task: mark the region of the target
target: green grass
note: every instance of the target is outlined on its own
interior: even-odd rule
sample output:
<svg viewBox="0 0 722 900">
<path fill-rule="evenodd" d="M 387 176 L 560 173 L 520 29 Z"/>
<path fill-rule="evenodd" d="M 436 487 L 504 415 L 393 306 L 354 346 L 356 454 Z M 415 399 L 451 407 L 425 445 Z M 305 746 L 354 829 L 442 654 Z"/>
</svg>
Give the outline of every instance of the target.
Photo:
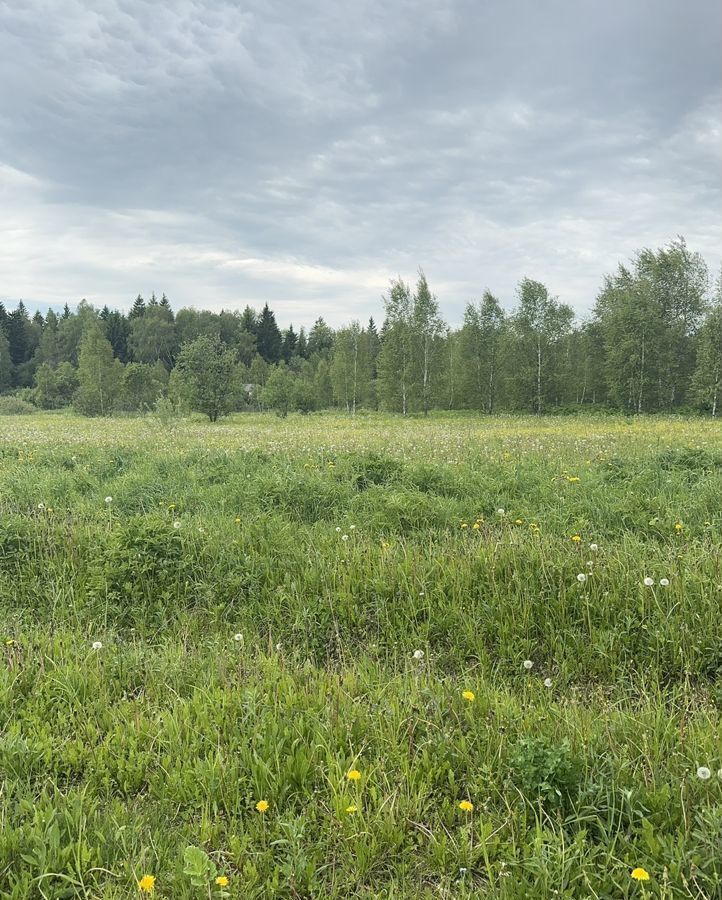
<svg viewBox="0 0 722 900">
<path fill-rule="evenodd" d="M 0 440 L 0 597 L 3 638 L 0 668 L 0 896 L 10 898 L 124 898 L 136 896 L 139 877 L 156 876 L 155 897 L 514 898 L 722 897 L 722 729 L 722 432 L 716 423 L 678 419 L 563 419 L 436 417 L 429 419 L 240 416 L 211 427 L 195 420 L 164 427 L 150 419 L 98 421 L 51 414 L 3 419 Z M 652 876 L 641 884 L 629 876 L 640 865 Z"/>
</svg>

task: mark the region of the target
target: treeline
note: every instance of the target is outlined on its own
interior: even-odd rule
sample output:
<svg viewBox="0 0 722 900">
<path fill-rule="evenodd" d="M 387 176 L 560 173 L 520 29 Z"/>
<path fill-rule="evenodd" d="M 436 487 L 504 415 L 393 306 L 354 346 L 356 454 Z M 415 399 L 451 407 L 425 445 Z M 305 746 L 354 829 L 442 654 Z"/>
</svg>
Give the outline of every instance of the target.
<svg viewBox="0 0 722 900">
<path fill-rule="evenodd" d="M 433 408 L 546 412 L 589 407 L 610 408 L 632 413 L 697 409 L 717 416 L 722 382 L 722 286 L 719 279 L 713 289 L 704 260 L 680 238 L 656 251 L 645 249 L 604 279 L 592 316 L 583 323 L 541 283 L 526 277 L 519 283 L 516 308 L 508 313 L 489 290 L 466 307 L 462 327 L 452 330 L 442 318 L 439 305 L 421 270 L 415 286 L 394 279 L 383 299 L 385 316 L 379 329 L 373 319 L 334 330 L 319 317 L 310 330 L 279 327 L 272 309 L 212 312 L 186 308 L 174 313 L 166 297 L 137 298 L 127 314 L 106 307 L 99 311 L 83 301 L 75 311 L 30 315 L 22 302 L 10 312 L 0 302 L 0 392 L 47 410 L 69 406 L 88 416 L 147 410 L 159 406 L 202 411 L 212 420 L 233 410 L 270 408 L 282 414 L 336 407 L 353 414 L 359 408 L 426 413 Z"/>
</svg>

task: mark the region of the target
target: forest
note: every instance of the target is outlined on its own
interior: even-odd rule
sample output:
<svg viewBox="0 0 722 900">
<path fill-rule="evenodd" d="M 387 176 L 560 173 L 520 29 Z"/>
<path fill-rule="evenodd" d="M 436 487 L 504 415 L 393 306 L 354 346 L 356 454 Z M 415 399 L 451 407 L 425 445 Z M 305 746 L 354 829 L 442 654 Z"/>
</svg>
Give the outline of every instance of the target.
<svg viewBox="0 0 722 900">
<path fill-rule="evenodd" d="M 13 310 L 0 302 L 0 411 L 10 414 L 67 407 L 88 416 L 160 411 L 205 413 L 212 422 L 231 411 L 270 409 L 283 416 L 292 411 L 381 409 L 406 415 L 435 409 L 547 413 L 611 409 L 629 414 L 692 411 L 717 417 L 722 379 L 722 285 L 719 277 L 713 282 L 704 259 L 679 237 L 661 249 L 641 249 L 632 260 L 604 278 L 591 314 L 582 321 L 542 283 L 524 276 L 518 284 L 515 308 L 508 311 L 489 289 L 466 306 L 460 327 L 452 328 L 444 321 L 438 300 L 420 268 L 415 285 L 393 278 L 383 298 L 384 316 L 379 325 L 373 318 L 333 330 L 320 316 L 310 329 L 279 326 L 271 307 L 214 312 L 187 307 L 174 312 L 166 296 L 137 297 L 127 313 L 106 306 L 99 310 L 83 300 L 74 309 L 31 313 L 21 300 Z"/>
</svg>

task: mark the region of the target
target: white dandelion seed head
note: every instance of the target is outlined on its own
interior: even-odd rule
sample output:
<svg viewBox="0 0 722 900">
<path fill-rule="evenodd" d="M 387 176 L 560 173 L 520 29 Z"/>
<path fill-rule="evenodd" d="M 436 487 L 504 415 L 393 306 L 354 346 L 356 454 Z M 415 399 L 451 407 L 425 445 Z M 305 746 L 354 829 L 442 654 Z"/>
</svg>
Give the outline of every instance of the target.
<svg viewBox="0 0 722 900">
<path fill-rule="evenodd" d="M 547 677 L 544 681 L 543 683 L 546 688 L 551 688 L 553 683 L 551 678 Z"/>
<path fill-rule="evenodd" d="M 648 576 L 644 578 L 644 582 L 643 582 L 645 586 L 650 587 L 654 585 L 654 579 Z"/>
<path fill-rule="evenodd" d="M 576 576 L 578 583 L 582 583 L 586 582 L 588 576 L 584 573 L 580 573 Z"/>
<path fill-rule="evenodd" d="M 338 533 L 340 533 L 342 529 L 341 528 L 340 526 L 336 526 L 335 531 Z"/>
<path fill-rule="evenodd" d="M 532 669 L 534 665 L 533 661 L 532 661 L 528 659 L 523 662 L 523 665 L 524 669 L 528 671 Z"/>
<path fill-rule="evenodd" d="M 239 632 L 234 635 L 234 641 L 239 643 L 244 641 L 243 640 L 243 634 Z"/>
<path fill-rule="evenodd" d="M 709 780 L 711 776 L 711 772 L 709 768 L 705 766 L 699 766 L 696 773 L 699 779 L 704 781 Z"/>
<path fill-rule="evenodd" d="M 181 521 L 177 520 L 173 522 L 173 527 L 176 529 L 180 529 L 181 525 Z"/>
<path fill-rule="evenodd" d="M 348 541 L 349 537 L 347 534 L 343 534 L 341 538 L 343 542 L 344 541 Z"/>
<path fill-rule="evenodd" d="M 596 552 L 598 549 L 598 544 L 596 543 L 591 543 L 590 546 L 590 550 L 594 552 Z"/>
<path fill-rule="evenodd" d="M 39 502 L 41 503 L 38 503 L 37 507 L 39 510 L 43 510 L 46 508 L 44 503 L 43 502 Z"/>
<path fill-rule="evenodd" d="M 659 582 L 661 586 L 665 587 L 669 586 L 670 582 L 668 578 L 661 578 Z"/>
<path fill-rule="evenodd" d="M 416 660 L 422 660 L 424 657 L 424 651 L 420 649 L 416 649 L 413 653 L 413 658 Z"/>
<path fill-rule="evenodd" d="M 103 645 L 101 641 L 94 641 L 92 644 L 92 648 L 94 651 L 98 651 L 102 649 Z"/>
<path fill-rule="evenodd" d="M 356 529 L 356 525 L 354 524 L 352 524 L 349 526 L 351 531 Z"/>
<path fill-rule="evenodd" d="M 504 516 L 505 514 L 505 509 L 503 508 L 498 508 L 497 510 L 497 514 L 500 516 Z"/>
<path fill-rule="evenodd" d="M 112 496 L 106 496 L 104 502 L 107 504 L 111 504 L 113 500 Z"/>
<path fill-rule="evenodd" d="M 275 647 L 276 651 L 281 651 L 282 647 L 282 643 L 280 642 L 278 642 Z"/>
</svg>

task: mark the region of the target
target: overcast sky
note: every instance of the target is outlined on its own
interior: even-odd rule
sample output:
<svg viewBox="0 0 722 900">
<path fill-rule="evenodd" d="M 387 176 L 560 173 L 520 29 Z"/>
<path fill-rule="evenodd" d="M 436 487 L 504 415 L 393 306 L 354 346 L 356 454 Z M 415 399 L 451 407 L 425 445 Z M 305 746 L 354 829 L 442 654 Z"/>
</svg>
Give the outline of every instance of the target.
<svg viewBox="0 0 722 900">
<path fill-rule="evenodd" d="M 521 276 L 537 278 L 582 315 L 591 308 L 603 275 L 643 246 L 660 246 L 680 233 L 717 270 L 722 246 L 720 122 L 722 7 L 718 0 L 347 0 L 223 2 L 219 0 L 0 0 L 0 299 L 42 308 L 80 300 L 127 309 L 136 293 L 166 292 L 174 307 L 237 308 L 269 302 L 281 323 L 309 324 L 319 314 L 334 324 L 381 313 L 381 295 L 393 275 L 412 280 L 421 264 L 448 320 L 459 322 L 465 303 L 488 287 L 510 308 Z"/>
</svg>

